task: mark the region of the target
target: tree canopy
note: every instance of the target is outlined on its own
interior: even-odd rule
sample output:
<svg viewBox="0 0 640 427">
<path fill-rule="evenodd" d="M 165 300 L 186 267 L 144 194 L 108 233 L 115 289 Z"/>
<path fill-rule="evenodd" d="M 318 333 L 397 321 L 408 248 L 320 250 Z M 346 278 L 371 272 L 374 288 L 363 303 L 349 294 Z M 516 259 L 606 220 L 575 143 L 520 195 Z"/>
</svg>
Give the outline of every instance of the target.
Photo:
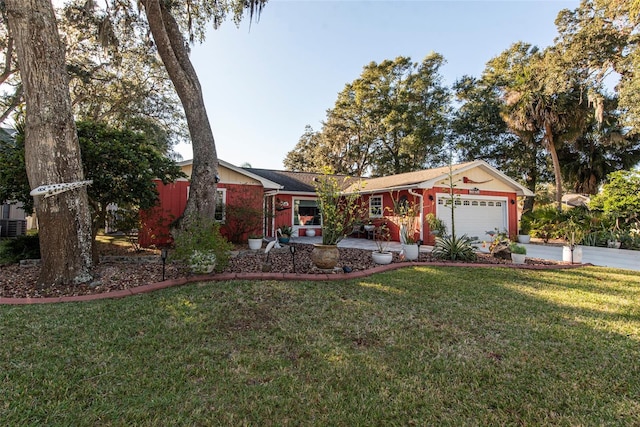
<svg viewBox="0 0 640 427">
<path fill-rule="evenodd" d="M 104 227 L 108 205 L 115 204 L 123 208 L 136 208 L 147 209 L 153 207 L 157 200 L 157 191 L 153 179 L 157 178 L 166 183 L 185 176 L 177 165 L 164 154 L 165 142 L 154 138 L 154 135 L 126 128 L 118 129 L 102 122 L 77 122 L 78 135 L 82 156 L 82 164 L 86 179 L 94 181 L 87 189 L 91 211 L 94 238 L 98 229 Z M 15 138 L 1 138 L 0 143 L 0 163 L 7 166 L 0 171 L 0 199 L 22 202 L 26 211 L 31 212 L 33 208 L 33 198 L 29 195 L 30 189 L 25 170 L 24 157 L 24 129 L 20 125 Z"/>
<path fill-rule="evenodd" d="M 640 226 L 640 172 L 636 171 L 617 171 L 610 174 L 608 178 L 608 182 L 604 185 L 601 192 L 591 200 L 590 205 L 593 209 L 597 209 L 601 210 L 612 218 L 617 221 L 623 220 L 636 227 Z"/>
<path fill-rule="evenodd" d="M 296 147 L 286 157 L 285 166 L 292 170 L 320 171 L 325 167 L 342 174 L 361 175 L 368 173 L 375 176 L 412 171 L 446 162 L 443 148 L 447 132 L 450 92 L 443 84 L 439 69 L 444 63 L 444 57 L 432 52 L 420 63 L 413 63 L 409 57 L 399 57 L 379 63 L 372 62 L 364 67 L 360 77 L 350 83 L 340 92 L 333 108 L 327 111 L 327 116 L 321 130 L 316 134 L 308 127 Z"/>
</svg>

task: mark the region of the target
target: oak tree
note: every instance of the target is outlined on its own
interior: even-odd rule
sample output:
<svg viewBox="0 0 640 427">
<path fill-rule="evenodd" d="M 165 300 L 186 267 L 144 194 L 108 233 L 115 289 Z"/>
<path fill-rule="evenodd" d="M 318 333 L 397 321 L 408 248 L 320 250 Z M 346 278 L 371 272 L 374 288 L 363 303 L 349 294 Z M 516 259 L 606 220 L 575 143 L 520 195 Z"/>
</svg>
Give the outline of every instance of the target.
<svg viewBox="0 0 640 427">
<path fill-rule="evenodd" d="M 70 183 L 84 180 L 75 123 L 73 119 L 68 79 L 65 64 L 65 51 L 59 37 L 55 15 L 50 0 L 5 0 L 10 34 L 15 43 L 16 53 L 26 104 L 25 129 L 25 161 L 30 187 L 35 188 L 44 184 Z M 81 187 L 49 197 L 36 196 L 35 205 L 40 227 L 42 262 L 37 283 L 42 286 L 51 286 L 55 284 L 77 284 L 92 280 L 92 248 L 90 215 L 86 187 Z"/>
</svg>

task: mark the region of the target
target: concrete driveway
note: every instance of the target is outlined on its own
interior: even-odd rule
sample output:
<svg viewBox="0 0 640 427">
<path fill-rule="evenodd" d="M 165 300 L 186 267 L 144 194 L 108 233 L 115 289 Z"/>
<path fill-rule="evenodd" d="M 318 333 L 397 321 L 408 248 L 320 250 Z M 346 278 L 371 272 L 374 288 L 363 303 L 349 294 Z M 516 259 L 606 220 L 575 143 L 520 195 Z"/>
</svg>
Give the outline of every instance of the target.
<svg viewBox="0 0 640 427">
<path fill-rule="evenodd" d="M 618 268 L 640 271 L 640 251 L 636 251 L 585 246 L 582 246 L 583 254 L 582 262 L 592 264 L 598 266 Z M 559 245 L 549 245 L 534 243 L 522 245 L 527 248 L 527 256 L 537 258 L 551 260 L 562 261 L 562 256 L 563 248 Z M 371 240 L 360 238 L 345 238 L 337 246 L 376 250 L 375 242 Z M 321 237 L 316 236 L 314 237 L 296 237 L 292 240 L 299 243 L 321 243 Z M 400 242 L 390 242 L 389 246 L 389 250 L 395 251 L 399 252 L 402 248 Z M 430 252 L 433 247 L 425 245 L 421 247 L 421 251 Z"/>
<path fill-rule="evenodd" d="M 627 269 L 640 271 L 640 251 L 596 247 L 586 246 L 582 246 L 583 255 L 581 262 L 601 266 Z M 527 249 L 527 256 L 544 259 L 562 261 L 563 246 L 538 244 L 523 244 Z"/>
</svg>

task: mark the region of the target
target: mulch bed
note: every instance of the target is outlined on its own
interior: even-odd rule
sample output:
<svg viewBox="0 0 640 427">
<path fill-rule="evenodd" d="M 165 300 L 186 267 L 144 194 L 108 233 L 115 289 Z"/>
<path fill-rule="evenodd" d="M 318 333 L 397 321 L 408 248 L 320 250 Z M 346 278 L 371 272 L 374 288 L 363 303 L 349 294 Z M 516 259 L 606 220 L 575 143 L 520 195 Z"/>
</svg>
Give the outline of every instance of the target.
<svg viewBox="0 0 640 427">
<path fill-rule="evenodd" d="M 133 252 L 125 248 L 110 245 L 106 245 L 99 250 L 104 259 L 95 269 L 96 280 L 88 285 L 62 286 L 40 289 L 36 285 L 36 280 L 39 273 L 38 263 L 14 264 L 0 267 L 0 297 L 11 298 L 34 298 L 76 296 L 106 293 L 134 288 L 139 286 L 162 281 L 162 265 L 158 251 Z M 225 269 L 224 273 L 257 273 L 267 271 L 273 273 L 326 274 L 326 270 L 319 270 L 312 263 L 310 257 L 313 245 L 293 243 L 296 254 L 292 255 L 288 247 L 273 250 L 266 256 L 264 250 L 252 251 L 245 247 L 239 247 Z M 366 270 L 376 267 L 372 260 L 370 250 L 347 248 L 339 248 L 340 254 L 338 273 L 344 268 L 347 272 Z M 183 266 L 167 262 L 164 274 L 166 280 L 186 277 L 190 274 Z M 497 265 L 509 265 L 512 261 L 496 258 L 487 254 L 478 254 L 476 264 Z M 561 263 L 553 261 L 527 258 L 527 265 L 556 265 Z M 429 254 L 421 252 L 419 262 L 436 262 Z M 399 254 L 395 253 L 393 263 L 404 263 Z"/>
</svg>

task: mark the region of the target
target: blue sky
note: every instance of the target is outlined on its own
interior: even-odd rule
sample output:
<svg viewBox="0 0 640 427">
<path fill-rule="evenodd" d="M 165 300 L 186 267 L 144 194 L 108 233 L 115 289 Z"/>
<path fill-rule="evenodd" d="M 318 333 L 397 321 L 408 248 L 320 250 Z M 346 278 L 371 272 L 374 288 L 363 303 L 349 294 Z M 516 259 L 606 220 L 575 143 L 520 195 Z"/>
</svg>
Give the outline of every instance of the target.
<svg viewBox="0 0 640 427">
<path fill-rule="evenodd" d="M 542 0 L 530 1 L 383 1 L 271 0 L 265 7 L 258 23 L 243 22 L 238 29 L 232 22 L 225 22 L 220 29 L 209 31 L 206 41 L 192 48 L 192 60 L 200 78 L 219 157 L 238 166 L 246 162 L 257 168 L 280 169 L 287 152 L 293 149 L 308 124 L 319 131 L 327 109 L 332 108 L 338 94 L 346 84 L 359 77 L 364 65 L 401 56 L 411 57 L 414 62 L 419 62 L 431 51 L 442 54 L 447 62 L 440 71 L 448 87 L 463 75 L 479 76 L 488 61 L 518 40 L 542 47 L 550 45 L 557 33 L 554 21 L 559 10 L 577 8 L 579 1 Z M 190 146 L 181 145 L 176 148 L 186 160 L 192 157 Z"/>
</svg>

